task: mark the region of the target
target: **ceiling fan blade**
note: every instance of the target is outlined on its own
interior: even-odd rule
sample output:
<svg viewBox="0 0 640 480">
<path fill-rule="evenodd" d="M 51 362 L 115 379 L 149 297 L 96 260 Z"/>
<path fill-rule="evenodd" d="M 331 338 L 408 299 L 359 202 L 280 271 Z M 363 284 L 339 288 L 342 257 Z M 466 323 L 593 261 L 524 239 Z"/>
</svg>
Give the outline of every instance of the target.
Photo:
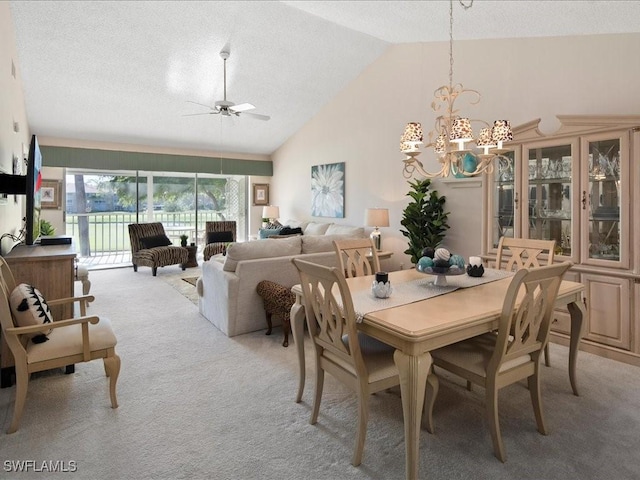
<svg viewBox="0 0 640 480">
<path fill-rule="evenodd" d="M 266 115 L 259 114 L 255 113 L 247 112 L 242 112 L 242 116 L 250 116 L 259 120 L 267 121 L 270 120 L 270 116 Z"/>
<path fill-rule="evenodd" d="M 190 103 L 201 106 L 211 109 L 214 108 L 210 105 L 208 105 L 197 102 L 187 100 L 188 103 Z"/>
<path fill-rule="evenodd" d="M 228 107 L 235 112 L 244 112 L 246 111 L 255 109 L 255 106 L 249 103 L 242 103 L 244 104 L 235 105 Z"/>
</svg>

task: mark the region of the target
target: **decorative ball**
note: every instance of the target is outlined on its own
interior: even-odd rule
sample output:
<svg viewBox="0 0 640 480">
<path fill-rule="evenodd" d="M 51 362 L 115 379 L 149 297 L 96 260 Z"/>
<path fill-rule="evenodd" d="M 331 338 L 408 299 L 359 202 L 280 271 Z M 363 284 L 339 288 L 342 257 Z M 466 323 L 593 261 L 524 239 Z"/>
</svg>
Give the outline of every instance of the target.
<svg viewBox="0 0 640 480">
<path fill-rule="evenodd" d="M 448 269 L 450 265 L 448 260 L 439 259 L 435 259 L 437 260 L 434 260 L 434 266 L 440 268 L 444 268 Z"/>
<path fill-rule="evenodd" d="M 423 270 L 434 266 L 434 262 L 432 258 L 425 256 L 424 256 L 419 259 L 418 263 L 418 267 Z"/>
<path fill-rule="evenodd" d="M 451 255 L 449 251 L 447 249 L 443 248 L 439 248 L 435 250 L 434 259 L 435 260 L 441 260 L 446 261 L 448 266 L 449 259 Z"/>
<path fill-rule="evenodd" d="M 426 257 L 428 257 L 432 259 L 434 258 L 435 250 L 434 248 L 430 247 L 426 247 L 422 250 L 421 255 L 421 256 Z"/>
<path fill-rule="evenodd" d="M 460 268 L 464 268 L 465 266 L 465 262 L 464 258 L 460 255 L 454 254 L 449 258 L 449 264 L 452 266 L 456 266 Z"/>
</svg>

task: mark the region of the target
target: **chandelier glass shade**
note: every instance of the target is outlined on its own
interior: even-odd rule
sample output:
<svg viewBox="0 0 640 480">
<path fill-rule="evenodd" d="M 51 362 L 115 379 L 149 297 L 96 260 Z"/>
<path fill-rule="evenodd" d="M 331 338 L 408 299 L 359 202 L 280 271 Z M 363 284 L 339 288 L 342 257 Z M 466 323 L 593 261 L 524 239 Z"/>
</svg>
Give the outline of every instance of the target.
<svg viewBox="0 0 640 480">
<path fill-rule="evenodd" d="M 429 132 L 425 141 L 423 130 L 419 122 L 408 123 L 400 139 L 400 151 L 405 154 L 403 174 L 408 179 L 416 173 L 426 178 L 447 177 L 452 174 L 459 176 L 473 176 L 483 173 L 492 173 L 494 160 L 508 151 L 503 148 L 503 143 L 514 139 L 509 120 L 497 120 L 491 125 L 484 121 L 461 116 L 455 106 L 455 101 L 462 95 L 470 97 L 469 104 L 474 105 L 480 102 L 481 95 L 477 91 L 463 88 L 462 84 L 453 84 L 453 0 L 450 0 L 449 17 L 450 21 L 449 54 L 450 59 L 449 84 L 436 89 L 431 107 L 434 112 L 443 112 L 436 117 L 434 129 Z M 417 160 L 422 145 L 426 148 L 432 148 L 440 164 L 440 170 L 433 172 L 426 171 L 421 161 Z M 464 165 L 465 159 L 469 154 L 476 158 L 475 167 L 472 171 L 466 170 Z M 481 123 L 478 137 L 474 137 L 472 124 Z M 467 5 L 458 0 L 466 10 L 472 6 L 473 0 Z"/>
</svg>

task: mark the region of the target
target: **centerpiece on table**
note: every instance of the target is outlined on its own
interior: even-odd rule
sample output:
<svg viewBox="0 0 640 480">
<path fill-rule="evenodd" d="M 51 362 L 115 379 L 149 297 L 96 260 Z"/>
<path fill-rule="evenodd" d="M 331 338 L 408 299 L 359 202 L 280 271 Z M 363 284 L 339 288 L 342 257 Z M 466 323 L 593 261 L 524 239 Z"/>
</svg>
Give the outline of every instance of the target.
<svg viewBox="0 0 640 480">
<path fill-rule="evenodd" d="M 464 258 L 460 255 L 452 254 L 445 248 L 439 248 L 435 249 L 431 247 L 427 247 L 422 250 L 422 255 L 418 261 L 416 267 L 417 270 L 423 273 L 435 275 L 434 285 L 439 286 L 447 286 L 446 275 L 458 275 L 466 273 L 465 267 L 466 267 Z"/>
</svg>

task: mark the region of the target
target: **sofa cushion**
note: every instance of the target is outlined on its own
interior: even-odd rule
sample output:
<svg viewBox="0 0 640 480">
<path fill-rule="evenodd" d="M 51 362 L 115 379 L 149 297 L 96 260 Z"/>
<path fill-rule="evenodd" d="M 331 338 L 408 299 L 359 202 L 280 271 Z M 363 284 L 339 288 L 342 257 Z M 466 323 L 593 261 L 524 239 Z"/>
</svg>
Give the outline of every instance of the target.
<svg viewBox="0 0 640 480">
<path fill-rule="evenodd" d="M 157 247 L 166 246 L 172 245 L 172 243 L 166 235 L 162 234 L 158 235 L 143 237 L 140 240 L 144 249 L 149 249 Z"/>
<path fill-rule="evenodd" d="M 233 231 L 222 231 L 220 232 L 207 232 L 207 244 L 213 243 L 217 243 L 221 242 L 228 243 L 233 242 Z"/>
<path fill-rule="evenodd" d="M 347 235 L 318 235 L 310 236 L 304 235 L 301 237 L 302 243 L 302 253 L 305 254 L 334 251 L 333 241 L 348 238 L 354 238 Z"/>
<path fill-rule="evenodd" d="M 364 227 L 357 227 L 346 225 L 342 225 L 331 223 L 325 233 L 325 235 L 347 235 L 356 238 L 360 238 L 365 236 L 364 231 Z"/>
<path fill-rule="evenodd" d="M 292 235 L 296 234 L 301 235 L 303 234 L 303 231 L 301 227 L 291 228 L 293 227 L 286 226 L 281 229 L 279 235 Z"/>
<path fill-rule="evenodd" d="M 324 235 L 329 227 L 330 223 L 309 222 L 304 229 L 304 235 Z"/>
<path fill-rule="evenodd" d="M 23 283 L 15 287 L 10 296 L 9 301 L 12 312 L 16 322 L 17 326 L 22 327 L 45 324 L 53 322 L 53 318 L 47 303 L 40 291 L 31 285 Z M 37 333 L 28 335 L 34 343 L 42 343 L 48 340 L 47 335 L 51 332 L 51 328 L 41 333 Z"/>
<path fill-rule="evenodd" d="M 223 270 L 231 272 L 235 272 L 238 261 L 256 259 L 296 255 L 301 253 L 301 236 L 294 236 L 277 240 L 273 239 L 267 239 L 260 241 L 237 243 L 232 244 L 228 248 Z"/>
</svg>

